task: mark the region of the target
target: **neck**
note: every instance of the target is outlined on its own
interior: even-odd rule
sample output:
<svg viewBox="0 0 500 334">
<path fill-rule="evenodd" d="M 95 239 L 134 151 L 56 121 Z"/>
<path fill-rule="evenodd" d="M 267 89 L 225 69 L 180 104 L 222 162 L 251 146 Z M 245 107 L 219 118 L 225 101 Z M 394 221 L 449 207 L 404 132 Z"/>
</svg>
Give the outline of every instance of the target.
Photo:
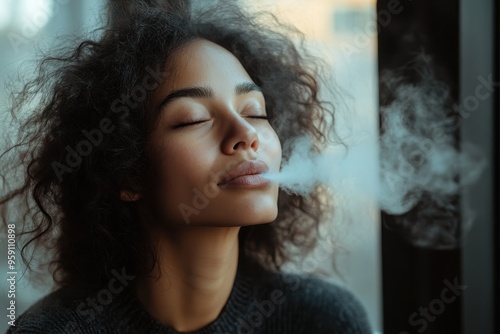
<svg viewBox="0 0 500 334">
<path fill-rule="evenodd" d="M 150 276 L 139 278 L 137 282 L 137 296 L 150 314 L 164 324 L 178 331 L 195 331 L 207 325 L 216 319 L 229 298 L 235 279 L 238 263 L 238 235 L 239 227 L 186 227 L 163 231 L 156 240 L 158 259 L 158 263 Z"/>
</svg>

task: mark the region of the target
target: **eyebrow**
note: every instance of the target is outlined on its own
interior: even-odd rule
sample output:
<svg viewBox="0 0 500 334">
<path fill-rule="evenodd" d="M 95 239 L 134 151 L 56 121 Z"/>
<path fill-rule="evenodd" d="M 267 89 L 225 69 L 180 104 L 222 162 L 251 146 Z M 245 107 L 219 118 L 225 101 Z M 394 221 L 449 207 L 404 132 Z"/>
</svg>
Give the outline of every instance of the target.
<svg viewBox="0 0 500 334">
<path fill-rule="evenodd" d="M 242 83 L 236 86 L 235 91 L 236 95 L 241 95 L 255 91 L 260 92 L 262 92 L 261 88 L 254 83 L 252 82 L 248 82 L 246 83 Z"/>
<path fill-rule="evenodd" d="M 190 87 L 172 91 L 167 97 L 163 99 L 158 108 L 161 108 L 165 106 L 169 103 L 176 99 L 183 98 L 214 98 L 215 94 L 211 88 L 205 87 Z M 261 88 L 253 82 L 246 82 L 238 84 L 235 88 L 235 95 L 241 95 L 246 94 L 255 91 L 262 92 Z"/>
</svg>

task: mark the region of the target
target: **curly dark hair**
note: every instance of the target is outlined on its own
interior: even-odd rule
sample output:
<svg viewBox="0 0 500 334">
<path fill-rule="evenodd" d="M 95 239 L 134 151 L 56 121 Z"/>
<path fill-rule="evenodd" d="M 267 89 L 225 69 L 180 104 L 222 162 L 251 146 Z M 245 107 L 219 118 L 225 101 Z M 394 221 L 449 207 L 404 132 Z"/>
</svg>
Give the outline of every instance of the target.
<svg viewBox="0 0 500 334">
<path fill-rule="evenodd" d="M 315 149 L 319 151 L 333 139 L 333 107 L 318 97 L 319 61 L 305 53 L 302 35 L 292 27 L 282 24 L 270 13 L 249 14 L 228 3 L 211 10 L 192 10 L 182 2 L 167 7 L 150 1 L 132 5 L 127 2 L 111 7 L 108 21 L 96 40 L 85 40 L 69 51 L 59 52 L 57 57 L 45 57 L 39 64 L 36 77 L 15 94 L 10 112 L 14 116 L 26 109 L 30 115 L 21 125 L 17 144 L 5 151 L 1 156 L 6 162 L 2 180 L 6 185 L 8 173 L 22 171 L 22 181 L 1 197 L 2 217 L 6 226 L 12 211 L 22 213 L 23 228 L 20 232 L 26 239 L 22 249 L 23 259 L 29 264 L 35 254 L 29 251 L 40 248 L 50 252 L 40 257 L 49 259 L 54 280 L 58 286 L 71 285 L 101 286 L 109 280 L 111 269 L 126 267 L 131 274 L 138 275 L 150 272 L 157 260 L 157 254 L 141 224 L 135 203 L 120 200 L 120 189 L 140 191 L 145 188 L 149 164 L 148 153 L 149 138 L 158 118 L 148 107 L 149 98 L 159 85 L 159 76 L 167 61 L 176 50 L 194 39 L 205 39 L 220 45 L 234 54 L 264 94 L 269 119 L 284 147 L 283 158 L 289 157 L 291 148 L 287 143 L 306 134 L 313 138 Z M 329 192 L 325 187 L 318 187 L 306 197 L 279 192 L 278 218 L 270 224 L 242 227 L 239 233 L 240 259 L 242 265 L 275 271 L 294 257 L 296 250 L 309 251 L 316 245 L 319 225 L 330 211 Z M 35 96 L 40 98 L 35 107 L 30 103 Z"/>
</svg>

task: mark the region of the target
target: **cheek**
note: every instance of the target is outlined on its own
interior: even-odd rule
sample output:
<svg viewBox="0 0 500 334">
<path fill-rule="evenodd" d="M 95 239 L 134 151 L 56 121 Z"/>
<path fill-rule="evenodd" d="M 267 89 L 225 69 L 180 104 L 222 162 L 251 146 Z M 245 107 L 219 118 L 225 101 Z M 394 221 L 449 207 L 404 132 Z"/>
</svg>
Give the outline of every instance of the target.
<svg viewBox="0 0 500 334">
<path fill-rule="evenodd" d="M 207 175 L 209 168 L 210 160 L 208 152 L 203 152 L 201 145 L 196 146 L 176 145 L 163 145 L 157 153 L 157 179 L 153 181 L 151 186 L 155 188 L 155 196 L 154 200 L 158 209 L 164 219 L 172 223 L 184 223 L 185 220 L 180 209 L 182 205 L 192 208 L 196 193 L 192 189 L 204 190 L 203 189 L 207 182 Z"/>
<path fill-rule="evenodd" d="M 198 152 L 198 148 L 187 145 L 178 145 L 173 142 L 168 143 L 166 140 L 164 145 L 159 145 L 155 151 L 156 171 L 156 180 L 152 180 L 152 187 L 156 188 L 161 198 L 168 202 L 172 201 L 172 194 L 176 194 L 181 197 L 197 184 L 198 180 L 202 161 L 199 160 L 203 155 Z"/>
<path fill-rule="evenodd" d="M 162 177 L 162 179 L 174 184 L 186 183 L 186 186 L 191 186 L 196 183 L 203 169 L 204 163 L 206 164 L 208 159 L 207 154 L 200 146 L 178 145 L 174 146 L 164 146 L 160 165 Z"/>
<path fill-rule="evenodd" d="M 260 144 L 266 151 L 270 158 L 270 162 L 272 161 L 275 166 L 279 169 L 281 162 L 281 157 L 282 153 L 281 148 L 281 144 L 279 138 L 274 130 L 270 126 L 262 130 L 259 135 Z"/>
</svg>

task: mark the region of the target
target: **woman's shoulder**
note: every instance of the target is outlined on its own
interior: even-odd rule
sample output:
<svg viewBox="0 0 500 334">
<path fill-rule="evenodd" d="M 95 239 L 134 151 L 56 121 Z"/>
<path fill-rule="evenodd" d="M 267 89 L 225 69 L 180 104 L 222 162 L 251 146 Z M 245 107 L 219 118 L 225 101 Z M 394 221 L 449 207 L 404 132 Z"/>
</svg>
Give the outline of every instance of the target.
<svg viewBox="0 0 500 334">
<path fill-rule="evenodd" d="M 271 290 L 276 292 L 275 295 L 279 295 L 278 292 L 282 292 L 284 297 L 288 299 L 299 299 L 304 302 L 310 302 L 312 305 L 325 303 L 330 304 L 350 305 L 356 307 L 361 305 L 358 299 L 348 288 L 344 287 L 320 277 L 312 274 L 296 273 L 289 273 L 281 272 L 279 273 L 269 273 L 265 276 L 261 276 L 260 282 L 257 287 L 261 292 Z"/>
<path fill-rule="evenodd" d="M 92 304 L 98 305 L 93 297 L 95 293 L 91 290 L 68 287 L 56 289 L 41 299 L 33 305 L 16 319 L 15 326 L 9 327 L 7 334 L 21 333 L 25 334 L 30 333 L 100 333 L 100 318 L 97 314 L 98 308 L 90 312 L 92 308 Z"/>
<path fill-rule="evenodd" d="M 310 274 L 273 273 L 261 282 L 259 295 L 274 304 L 279 305 L 286 309 L 287 313 L 295 315 L 297 322 L 305 328 L 314 329 L 314 333 L 341 333 L 345 334 L 352 333 L 371 333 L 369 322 L 364 307 L 356 296 L 346 288 L 334 283 Z"/>
</svg>

